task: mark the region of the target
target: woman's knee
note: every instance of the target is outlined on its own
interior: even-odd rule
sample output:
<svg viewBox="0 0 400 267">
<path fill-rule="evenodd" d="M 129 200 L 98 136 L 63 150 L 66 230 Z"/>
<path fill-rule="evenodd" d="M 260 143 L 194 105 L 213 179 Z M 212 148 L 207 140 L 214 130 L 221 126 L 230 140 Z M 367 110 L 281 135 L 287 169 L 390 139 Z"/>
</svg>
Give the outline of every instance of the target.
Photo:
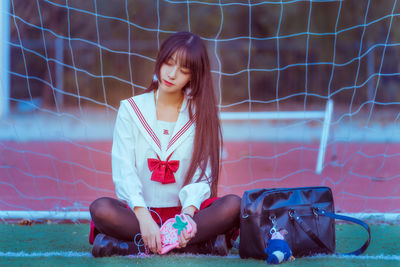
<svg viewBox="0 0 400 267">
<path fill-rule="evenodd" d="M 241 197 L 238 196 L 233 194 L 229 194 L 228 196 L 227 194 L 228 200 L 229 202 L 231 207 L 236 210 L 240 211 L 241 201 Z"/>
<path fill-rule="evenodd" d="M 233 194 L 229 194 L 221 198 L 222 201 L 223 199 L 223 205 L 226 211 L 230 213 L 230 214 L 237 215 L 240 213 L 241 199 L 239 196 Z"/>
<path fill-rule="evenodd" d="M 92 202 L 89 208 L 90 213 L 93 220 L 102 220 L 108 217 L 112 208 L 112 199 L 107 197 L 101 197 Z"/>
</svg>

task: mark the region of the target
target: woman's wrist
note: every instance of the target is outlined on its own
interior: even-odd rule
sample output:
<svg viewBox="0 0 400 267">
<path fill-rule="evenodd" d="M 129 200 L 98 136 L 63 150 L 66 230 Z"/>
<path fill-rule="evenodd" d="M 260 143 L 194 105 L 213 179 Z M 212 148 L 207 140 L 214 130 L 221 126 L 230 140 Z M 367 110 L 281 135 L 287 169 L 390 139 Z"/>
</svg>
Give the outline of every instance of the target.
<svg viewBox="0 0 400 267">
<path fill-rule="evenodd" d="M 182 208 L 182 213 L 188 215 L 189 215 L 192 219 L 194 215 L 197 210 L 197 208 L 192 205 L 187 207 L 186 206 L 183 210 Z"/>
<path fill-rule="evenodd" d="M 193 215 L 192 215 L 188 213 L 182 213 L 187 216 L 188 216 L 192 219 L 193 219 Z"/>
<path fill-rule="evenodd" d="M 151 218 L 151 214 L 150 213 L 146 207 L 138 207 L 140 206 L 136 207 L 133 210 L 139 222 L 140 222 L 149 218 Z"/>
</svg>

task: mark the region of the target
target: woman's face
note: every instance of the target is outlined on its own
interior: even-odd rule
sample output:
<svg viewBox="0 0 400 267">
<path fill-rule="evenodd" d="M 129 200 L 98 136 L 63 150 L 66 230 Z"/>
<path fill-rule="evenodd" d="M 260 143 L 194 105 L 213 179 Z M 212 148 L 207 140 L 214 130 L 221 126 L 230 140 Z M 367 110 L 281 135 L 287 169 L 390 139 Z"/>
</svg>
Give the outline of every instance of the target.
<svg viewBox="0 0 400 267">
<path fill-rule="evenodd" d="M 159 89 L 167 93 L 171 93 L 180 92 L 185 85 L 190 81 L 191 74 L 189 69 L 179 65 L 177 57 L 177 53 L 175 53 L 161 65 L 160 76 Z"/>
</svg>

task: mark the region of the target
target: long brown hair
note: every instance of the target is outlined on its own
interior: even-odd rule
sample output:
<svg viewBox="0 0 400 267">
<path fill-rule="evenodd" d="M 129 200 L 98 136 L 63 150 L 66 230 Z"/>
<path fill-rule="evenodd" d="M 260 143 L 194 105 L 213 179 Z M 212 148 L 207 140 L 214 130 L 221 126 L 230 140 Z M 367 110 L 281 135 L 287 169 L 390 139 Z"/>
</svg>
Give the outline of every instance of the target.
<svg viewBox="0 0 400 267">
<path fill-rule="evenodd" d="M 210 64 L 206 48 L 203 42 L 198 35 L 188 32 L 179 32 L 173 34 L 162 43 L 157 58 L 154 73 L 159 80 L 161 67 L 173 54 L 177 53 L 177 58 L 181 66 L 190 69 L 191 76 L 191 80 L 183 89 L 188 96 L 189 119 L 193 119 L 193 110 L 196 114 L 196 123 L 194 143 L 194 147 L 190 165 L 185 177 L 184 186 L 190 183 L 197 169 L 200 168 L 201 174 L 197 182 L 205 177 L 211 186 L 211 197 L 217 196 L 217 189 L 219 174 L 221 148 L 222 146 L 222 136 L 217 106 L 217 102 L 211 76 Z M 158 80 L 153 81 L 146 91 L 149 92 L 158 89 Z M 211 177 L 206 177 L 205 173 L 208 162 L 211 168 Z"/>
</svg>

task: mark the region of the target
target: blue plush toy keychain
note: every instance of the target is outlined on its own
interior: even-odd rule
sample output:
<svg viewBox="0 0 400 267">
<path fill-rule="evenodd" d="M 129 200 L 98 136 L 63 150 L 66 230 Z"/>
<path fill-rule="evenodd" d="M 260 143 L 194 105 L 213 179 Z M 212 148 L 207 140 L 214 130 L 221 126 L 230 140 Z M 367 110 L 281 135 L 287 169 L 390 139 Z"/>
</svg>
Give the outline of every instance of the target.
<svg viewBox="0 0 400 267">
<path fill-rule="evenodd" d="M 273 227 L 270 229 L 271 238 L 268 243 L 267 248 L 264 250 L 267 255 L 267 260 L 266 260 L 268 264 L 279 264 L 286 261 L 294 261 L 295 259 L 292 254 L 292 252 L 288 244 L 285 240 L 284 235 L 288 234 L 287 230 L 283 229 L 277 232 L 276 225 L 276 219 L 272 218 Z"/>
</svg>

